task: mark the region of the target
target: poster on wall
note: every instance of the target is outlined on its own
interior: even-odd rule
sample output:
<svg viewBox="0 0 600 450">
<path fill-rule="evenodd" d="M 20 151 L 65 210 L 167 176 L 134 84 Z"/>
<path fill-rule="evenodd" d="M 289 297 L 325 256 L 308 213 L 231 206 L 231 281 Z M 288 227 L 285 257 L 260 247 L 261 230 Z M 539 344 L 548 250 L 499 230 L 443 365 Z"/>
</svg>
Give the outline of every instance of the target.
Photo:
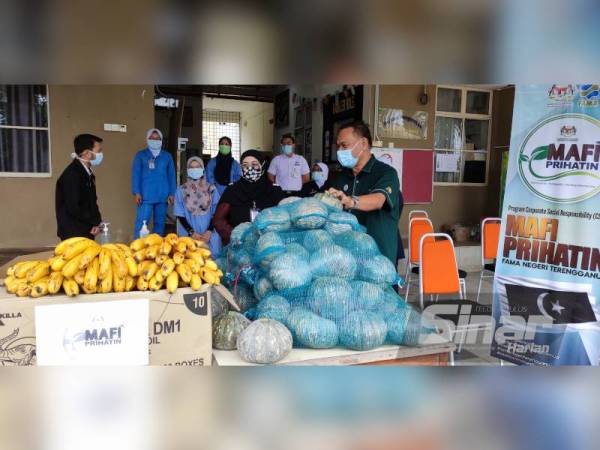
<svg viewBox="0 0 600 450">
<path fill-rule="evenodd" d="M 391 108 L 379 108 L 378 119 L 378 133 L 379 137 L 400 139 L 417 140 L 422 140 L 427 139 L 427 131 L 428 113 L 424 111 L 413 111 Z"/>
<path fill-rule="evenodd" d="M 403 157 L 403 153 L 402 149 L 394 148 L 371 148 L 372 153 L 376 159 L 389 165 L 395 169 L 397 173 L 399 181 L 399 187 L 401 190 L 402 183 Z"/>
<path fill-rule="evenodd" d="M 493 316 L 496 326 L 492 346 L 492 356 L 522 365 L 598 365 L 600 361 L 600 326 L 598 322 L 600 287 L 600 126 L 599 84 L 570 85 L 539 85 L 517 86 L 516 93 L 500 235 L 493 290 Z"/>
<path fill-rule="evenodd" d="M 333 95 L 326 96 L 322 101 L 323 109 L 323 161 L 327 163 L 332 163 L 336 162 L 336 141 L 337 131 L 344 125 L 362 119 L 363 99 L 363 85 L 355 85 L 348 87 Z"/>
</svg>

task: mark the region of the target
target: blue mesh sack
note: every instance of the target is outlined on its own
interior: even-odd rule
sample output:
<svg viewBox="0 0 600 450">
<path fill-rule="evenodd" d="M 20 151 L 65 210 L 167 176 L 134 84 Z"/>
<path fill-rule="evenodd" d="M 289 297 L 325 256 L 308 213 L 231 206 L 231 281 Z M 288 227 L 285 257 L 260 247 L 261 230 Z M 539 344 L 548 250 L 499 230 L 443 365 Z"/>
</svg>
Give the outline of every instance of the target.
<svg viewBox="0 0 600 450">
<path fill-rule="evenodd" d="M 236 287 L 235 285 L 231 290 L 238 305 L 241 313 L 243 313 L 252 308 L 255 307 L 258 301 L 255 297 L 253 293 L 252 288 L 247 284 L 243 282 L 238 282 Z"/>
<path fill-rule="evenodd" d="M 286 207 L 272 207 L 262 210 L 257 216 L 254 222 L 254 225 L 261 234 L 271 232 L 288 230 L 291 226 L 290 215 Z"/>
<path fill-rule="evenodd" d="M 278 206 L 283 206 L 291 204 L 302 200 L 302 197 L 292 196 L 282 199 L 278 204 Z"/>
<path fill-rule="evenodd" d="M 360 280 L 355 280 L 350 282 L 353 289 L 353 294 L 362 310 L 369 310 L 377 312 L 383 308 L 385 295 L 384 290 L 379 286 L 375 284 Z"/>
<path fill-rule="evenodd" d="M 311 254 L 310 261 L 310 267 L 314 277 L 335 277 L 349 279 L 354 279 L 357 269 L 357 264 L 355 259 L 351 252 L 338 245 L 327 245 L 316 250 Z"/>
<path fill-rule="evenodd" d="M 398 283 L 400 278 L 396 271 L 396 269 L 390 260 L 386 257 L 382 255 L 377 255 L 363 261 L 362 261 L 357 272 L 357 278 L 366 281 L 379 284 L 387 284 L 389 285 Z"/>
<path fill-rule="evenodd" d="M 227 258 L 226 256 L 219 256 L 215 261 L 215 262 L 220 270 L 224 273 L 228 271 Z M 225 252 L 224 255 L 226 254 Z"/>
<path fill-rule="evenodd" d="M 339 343 L 345 347 L 355 350 L 363 351 L 372 349 L 380 346 L 384 344 L 387 333 L 387 326 L 381 314 L 367 311 L 356 311 L 351 313 L 340 322 L 339 327 Z"/>
<path fill-rule="evenodd" d="M 300 307 L 293 307 L 287 318 L 286 322 L 284 323 L 288 328 L 292 334 L 294 346 L 303 346 L 298 341 L 294 331 L 298 326 L 301 320 L 305 317 L 312 317 L 314 314 L 307 309 Z"/>
<path fill-rule="evenodd" d="M 280 232 L 278 233 L 285 245 L 294 244 L 294 243 L 303 244 L 305 231 L 291 229 L 291 230 Z"/>
<path fill-rule="evenodd" d="M 389 343 L 409 346 L 417 346 L 422 336 L 432 333 L 436 329 L 431 325 L 424 323 L 422 316 L 409 305 L 405 305 L 400 307 L 394 312 L 386 316 L 385 320 L 388 326 L 388 331 L 387 340 Z"/>
<path fill-rule="evenodd" d="M 296 288 L 310 283 L 312 276 L 310 268 L 306 259 L 297 254 L 285 251 L 287 252 L 281 254 L 274 258 L 270 265 L 268 276 L 276 290 Z"/>
<path fill-rule="evenodd" d="M 317 229 L 315 230 L 308 230 L 303 233 L 303 238 L 302 245 L 310 252 L 316 251 L 316 250 L 325 246 L 333 244 L 333 239 L 329 233 L 321 229 Z"/>
<path fill-rule="evenodd" d="M 253 254 L 258 240 L 261 236 L 256 227 L 252 225 L 252 226 L 246 229 L 242 237 L 242 243 L 241 247 L 245 250 L 252 254 Z"/>
<path fill-rule="evenodd" d="M 285 298 L 289 301 L 293 308 L 300 307 L 304 308 L 308 308 L 310 297 L 310 292 L 311 284 L 307 284 L 299 287 L 279 290 L 274 292 L 281 296 Z"/>
<path fill-rule="evenodd" d="M 330 194 L 326 192 L 322 193 L 318 193 L 312 197 L 318 200 L 325 204 L 331 211 L 339 211 L 343 210 L 343 206 L 340 200 L 339 200 Z"/>
<path fill-rule="evenodd" d="M 293 226 L 299 229 L 314 229 L 321 228 L 326 223 L 328 214 L 326 206 L 318 200 L 312 198 L 308 198 L 297 202 L 292 203 L 290 206 L 290 216 Z"/>
<path fill-rule="evenodd" d="M 258 240 L 255 250 L 254 260 L 256 263 L 260 263 L 263 268 L 266 268 L 275 257 L 285 251 L 285 245 L 278 233 L 270 232 L 261 236 Z"/>
<path fill-rule="evenodd" d="M 230 238 L 230 246 L 234 247 L 238 247 L 242 245 L 242 240 L 246 233 L 253 228 L 252 223 L 250 222 L 243 222 L 238 225 L 232 230 Z"/>
<path fill-rule="evenodd" d="M 243 249 L 236 251 L 232 251 L 232 257 L 230 260 L 235 268 L 235 272 L 239 271 L 243 267 L 252 265 L 252 258 L 249 252 Z"/>
<path fill-rule="evenodd" d="M 352 311 L 358 309 L 358 301 L 353 295 L 352 287 L 348 281 L 341 279 L 329 277 L 315 279 L 310 287 L 307 306 L 310 310 L 320 316 L 332 320 L 339 321 L 345 318 Z"/>
<path fill-rule="evenodd" d="M 269 295 L 259 302 L 256 308 L 256 316 L 258 319 L 265 318 L 273 319 L 285 324 L 291 311 L 291 305 L 286 299 L 278 295 Z"/>
<path fill-rule="evenodd" d="M 389 313 L 394 312 L 398 309 L 407 305 L 402 298 L 390 287 L 386 287 L 384 290 L 383 303 L 379 311 L 385 314 Z"/>
<path fill-rule="evenodd" d="M 380 254 L 380 252 L 376 242 L 371 236 L 363 232 L 355 231 L 351 231 L 334 236 L 334 242 L 338 245 L 351 251 L 357 260 L 361 261 Z"/>
<path fill-rule="evenodd" d="M 311 312 L 305 312 L 298 315 L 298 318 L 294 320 L 292 334 L 295 338 L 298 344 L 305 347 L 312 348 L 322 349 L 335 347 L 338 342 L 338 329 L 336 323 L 330 320 L 321 317 Z"/>
<path fill-rule="evenodd" d="M 344 212 L 334 212 L 329 215 L 327 223 L 325 225 L 324 229 L 331 234 L 335 235 L 344 233 L 350 231 L 356 230 L 360 227 L 357 219 L 355 215 L 350 213 Z"/>
<path fill-rule="evenodd" d="M 310 256 L 309 252 L 300 244 L 298 243 L 292 243 L 286 246 L 286 252 L 289 253 L 294 254 L 307 261 L 309 260 Z"/>
<path fill-rule="evenodd" d="M 260 300 L 267 296 L 270 292 L 274 290 L 274 288 L 270 280 L 265 276 L 259 276 L 255 282 L 253 286 L 253 292 L 256 299 Z"/>
</svg>

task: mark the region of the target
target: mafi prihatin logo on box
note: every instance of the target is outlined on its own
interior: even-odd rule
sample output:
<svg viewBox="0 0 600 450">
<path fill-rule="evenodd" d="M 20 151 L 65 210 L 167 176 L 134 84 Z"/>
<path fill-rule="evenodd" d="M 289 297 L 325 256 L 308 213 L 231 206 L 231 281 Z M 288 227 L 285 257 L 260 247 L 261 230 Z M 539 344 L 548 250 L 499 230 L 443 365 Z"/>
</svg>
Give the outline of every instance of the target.
<svg viewBox="0 0 600 450">
<path fill-rule="evenodd" d="M 589 198 L 600 192 L 600 121 L 586 114 L 561 114 L 545 120 L 536 125 L 523 141 L 519 153 L 518 165 L 520 177 L 526 186 L 536 195 L 546 200 L 559 203 L 575 203 Z"/>
</svg>

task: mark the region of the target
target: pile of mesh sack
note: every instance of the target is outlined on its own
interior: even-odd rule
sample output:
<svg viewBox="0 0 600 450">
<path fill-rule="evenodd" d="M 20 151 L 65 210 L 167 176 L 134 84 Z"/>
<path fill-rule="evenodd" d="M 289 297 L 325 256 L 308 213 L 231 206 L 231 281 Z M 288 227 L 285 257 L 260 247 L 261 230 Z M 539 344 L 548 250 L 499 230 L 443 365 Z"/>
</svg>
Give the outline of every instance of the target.
<svg viewBox="0 0 600 450">
<path fill-rule="evenodd" d="M 421 337 L 435 330 L 422 320 L 421 316 L 396 293 L 393 287 L 401 282 L 393 263 L 381 254 L 375 241 L 358 222 L 353 214 L 342 211 L 340 203 L 331 197 L 322 194 L 319 198 L 286 199 L 280 205 L 261 211 L 253 223 L 242 223 L 232 231 L 230 242 L 217 262 L 244 315 L 251 320 L 272 319 L 283 323 L 292 334 L 295 347 L 320 349 L 342 347 L 357 350 L 369 350 L 385 344 L 418 345 Z"/>
</svg>

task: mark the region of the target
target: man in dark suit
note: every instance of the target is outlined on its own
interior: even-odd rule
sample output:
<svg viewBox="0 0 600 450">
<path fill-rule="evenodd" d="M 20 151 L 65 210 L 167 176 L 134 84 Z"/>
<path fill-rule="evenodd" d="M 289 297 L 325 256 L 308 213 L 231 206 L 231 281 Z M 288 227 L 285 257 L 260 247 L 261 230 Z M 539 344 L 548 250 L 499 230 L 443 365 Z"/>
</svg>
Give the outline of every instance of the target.
<svg viewBox="0 0 600 450">
<path fill-rule="evenodd" d="M 73 161 L 63 172 L 57 181 L 55 196 L 55 204 L 57 223 L 57 235 L 62 240 L 79 236 L 93 239 L 100 231 L 101 215 L 97 203 L 95 177 L 91 167 L 97 166 L 101 163 L 103 156 L 101 143 L 103 139 L 90 134 L 82 134 L 75 137 L 74 142 L 75 152 L 71 154 Z"/>
</svg>

